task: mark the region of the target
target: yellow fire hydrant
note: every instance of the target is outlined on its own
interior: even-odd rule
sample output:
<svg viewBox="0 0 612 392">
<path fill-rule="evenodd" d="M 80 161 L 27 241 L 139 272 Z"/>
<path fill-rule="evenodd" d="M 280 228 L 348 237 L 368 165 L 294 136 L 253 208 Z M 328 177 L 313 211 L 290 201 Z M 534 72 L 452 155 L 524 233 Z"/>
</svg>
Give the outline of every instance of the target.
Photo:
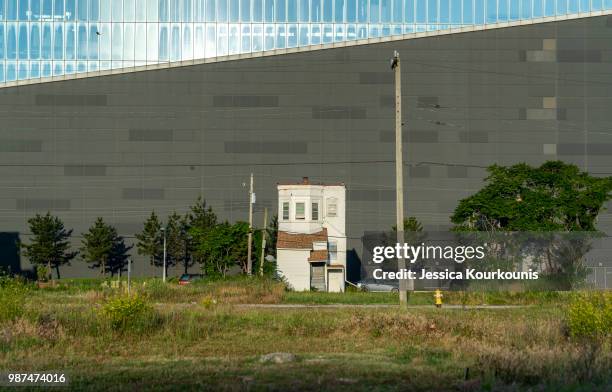
<svg viewBox="0 0 612 392">
<path fill-rule="evenodd" d="M 440 290 L 438 289 L 436 289 L 434 294 L 435 304 L 437 308 L 441 308 L 442 304 L 442 298 L 443 296 Z"/>
</svg>

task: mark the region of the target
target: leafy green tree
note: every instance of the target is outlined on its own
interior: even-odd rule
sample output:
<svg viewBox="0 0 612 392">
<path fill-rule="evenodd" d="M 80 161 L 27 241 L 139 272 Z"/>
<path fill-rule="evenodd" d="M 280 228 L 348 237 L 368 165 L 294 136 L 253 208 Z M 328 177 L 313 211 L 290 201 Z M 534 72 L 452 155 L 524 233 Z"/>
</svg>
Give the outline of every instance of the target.
<svg viewBox="0 0 612 392">
<path fill-rule="evenodd" d="M 584 255 L 588 253 L 592 248 L 592 244 L 588 237 L 567 235 L 560 238 L 554 238 L 548 240 L 545 256 L 540 258 L 545 267 L 545 277 L 555 279 L 556 287 L 567 290 L 571 290 L 579 287 L 585 282 L 589 271 L 582 261 Z"/>
<path fill-rule="evenodd" d="M 143 230 L 141 233 L 136 234 L 138 254 L 143 255 L 148 257 L 151 265 L 156 266 L 163 266 L 163 243 L 162 224 L 155 213 L 153 211 L 145 223 Z"/>
<path fill-rule="evenodd" d="M 214 276 L 225 276 L 230 268 L 234 265 L 238 264 L 242 267 L 244 272 L 246 270 L 248 223 L 242 222 L 238 222 L 232 225 L 226 222 L 205 230 L 198 228 L 192 228 L 190 232 L 195 244 L 195 255 L 202 264 L 202 269 L 207 275 Z"/>
<path fill-rule="evenodd" d="M 72 230 L 66 230 L 62 221 L 58 217 L 52 216 L 48 211 L 46 215 L 42 215 L 38 214 L 34 217 L 28 220 L 29 227 L 32 237 L 29 244 L 22 244 L 23 254 L 33 265 L 46 265 L 49 273 L 51 275 L 52 268 L 55 268 L 58 279 L 60 278 L 59 267 L 70 262 L 79 253 L 70 251 L 70 244 L 69 239 L 72 234 Z"/>
<path fill-rule="evenodd" d="M 488 168 L 489 175 L 486 179 L 487 183 L 479 192 L 460 201 L 451 218 L 457 230 L 482 231 L 596 231 L 596 218 L 603 208 L 605 203 L 612 198 L 612 177 L 594 177 L 585 172 L 581 172 L 577 166 L 559 161 L 549 161 L 536 168 L 523 163 L 507 167 L 495 165 Z"/>
<path fill-rule="evenodd" d="M 123 270 L 129 257 L 128 252 L 131 248 L 126 245 L 123 237 L 118 235 L 116 229 L 112 226 L 105 223 L 100 216 L 83 236 L 81 251 L 81 256 L 84 261 L 91 264 L 91 268 L 99 268 L 101 275 L 105 277 L 108 271 L 113 275 Z"/>
<path fill-rule="evenodd" d="M 612 198 L 612 177 L 594 177 L 580 170 L 577 166 L 559 161 L 549 161 L 536 168 L 523 163 L 507 167 L 495 165 L 488 168 L 489 175 L 486 179 L 487 183 L 479 192 L 460 201 L 451 218 L 456 231 L 473 231 L 486 232 L 496 240 L 488 246 L 496 256 L 512 254 L 531 257 L 535 263 L 542 265 L 543 276 L 553 279 L 559 289 L 570 289 L 580 284 L 588 273 L 583 263 L 584 256 L 590 249 L 590 238 L 598 234 L 596 228 L 597 216 L 604 208 L 605 203 Z M 509 232 L 529 232 L 528 238 L 532 245 L 524 246 L 525 238 L 500 235 Z M 581 231 L 581 235 L 558 234 Z"/>
</svg>

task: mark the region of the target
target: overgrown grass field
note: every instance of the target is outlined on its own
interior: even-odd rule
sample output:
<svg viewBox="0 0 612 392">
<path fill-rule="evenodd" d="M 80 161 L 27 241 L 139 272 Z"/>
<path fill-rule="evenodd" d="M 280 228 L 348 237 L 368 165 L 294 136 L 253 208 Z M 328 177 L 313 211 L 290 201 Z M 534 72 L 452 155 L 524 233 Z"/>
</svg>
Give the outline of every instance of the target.
<svg viewBox="0 0 612 392">
<path fill-rule="evenodd" d="M 130 297 L 111 287 L 101 287 L 99 281 L 71 283 L 64 287 L 41 290 L 13 283 L 5 284 L 0 290 L 0 369 L 18 371 L 62 370 L 69 374 L 71 390 L 225 390 L 230 391 L 285 390 L 338 390 L 355 391 L 420 390 L 424 391 L 501 390 L 607 391 L 612 385 L 611 322 L 612 298 L 611 294 L 589 293 L 518 294 L 500 293 L 445 294 L 450 301 L 481 303 L 503 302 L 536 305 L 505 309 L 436 309 L 432 305 L 402 310 L 394 307 L 292 308 L 247 308 L 241 304 L 325 303 L 390 304 L 397 302 L 396 295 L 380 293 L 347 293 L 343 295 L 286 292 L 281 284 L 267 280 L 234 279 L 180 287 L 155 281 L 137 282 Z M 296 358 L 286 363 L 263 363 L 260 356 L 274 352 L 292 353 Z M 410 299 L 415 303 L 431 304 L 430 292 Z"/>
<path fill-rule="evenodd" d="M 383 292 L 363 292 L 351 287 L 344 293 L 310 292 L 287 291 L 281 283 L 270 279 L 251 279 L 244 277 L 233 277 L 225 279 L 200 281 L 186 286 L 180 286 L 174 282 L 164 284 L 158 279 L 141 279 L 133 281 L 132 285 L 137 290 L 145 292 L 148 298 L 154 301 L 168 303 L 185 303 L 196 302 L 206 296 L 214 297 L 221 302 L 228 304 L 288 304 L 321 305 L 341 304 L 352 305 L 398 305 L 399 298 L 397 293 Z M 482 290 L 483 291 L 453 292 L 444 292 L 443 303 L 451 305 L 556 305 L 566 303 L 571 293 L 566 292 L 546 291 L 504 291 Z M 44 298 L 46 302 L 77 303 L 92 296 L 96 297 L 112 291 L 110 287 L 116 285 L 112 280 L 104 281 L 97 279 L 64 279 L 58 283 L 56 287 L 38 291 L 37 295 Z M 411 294 L 410 305 L 434 305 L 433 292 L 416 292 Z M 126 282 L 124 279 L 121 283 L 125 289 Z"/>
</svg>

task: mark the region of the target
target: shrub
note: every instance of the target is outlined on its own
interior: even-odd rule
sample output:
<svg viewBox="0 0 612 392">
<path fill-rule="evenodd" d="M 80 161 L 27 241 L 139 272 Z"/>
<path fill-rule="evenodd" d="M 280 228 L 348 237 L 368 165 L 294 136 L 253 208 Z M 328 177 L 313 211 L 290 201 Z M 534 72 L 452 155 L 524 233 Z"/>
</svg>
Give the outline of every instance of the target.
<svg viewBox="0 0 612 392">
<path fill-rule="evenodd" d="M 155 309 L 140 296 L 118 296 L 108 300 L 103 306 L 101 311 L 103 317 L 109 321 L 111 326 L 114 330 L 121 331 L 134 330 L 132 331 L 145 332 L 150 331 L 160 324 L 161 319 Z"/>
<path fill-rule="evenodd" d="M 45 282 L 47 281 L 49 276 L 49 272 L 48 268 L 44 265 L 39 263 L 36 267 L 36 272 L 37 280 L 41 282 Z"/>
<path fill-rule="evenodd" d="M 582 292 L 573 295 L 567 307 L 566 316 L 566 332 L 577 344 L 575 345 L 578 355 L 573 371 L 580 381 L 590 381 L 604 369 L 610 369 L 609 364 L 602 364 L 602 353 L 606 352 L 612 336 L 612 294 L 608 292 Z"/>
<path fill-rule="evenodd" d="M 608 336 L 612 333 L 612 294 L 604 292 L 598 292 L 588 293 L 575 294 L 568 305 L 566 319 L 568 332 L 571 337 L 577 339 L 600 340 Z"/>
<path fill-rule="evenodd" d="M 210 309 L 211 308 L 217 304 L 217 300 L 213 297 L 210 295 L 206 295 L 201 301 L 201 305 L 205 307 L 206 309 Z"/>
</svg>

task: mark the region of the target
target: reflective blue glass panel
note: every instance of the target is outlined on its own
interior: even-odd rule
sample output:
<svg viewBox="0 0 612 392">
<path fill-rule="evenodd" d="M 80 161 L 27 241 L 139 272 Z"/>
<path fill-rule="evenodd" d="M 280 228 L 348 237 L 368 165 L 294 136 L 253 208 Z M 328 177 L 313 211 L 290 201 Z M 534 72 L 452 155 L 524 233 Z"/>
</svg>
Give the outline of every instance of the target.
<svg viewBox="0 0 612 392">
<path fill-rule="evenodd" d="M 560 15 L 575 15 L 612 9 L 612 0 L 54 0 L 0 0 L 0 83 L 78 73 L 263 51 L 407 34 L 466 26 L 501 23 Z"/>
<path fill-rule="evenodd" d="M 251 0 L 241 0 L 240 3 L 240 20 L 243 22 L 250 22 L 251 20 Z M 197 17 L 195 21 L 199 21 Z"/>
</svg>

